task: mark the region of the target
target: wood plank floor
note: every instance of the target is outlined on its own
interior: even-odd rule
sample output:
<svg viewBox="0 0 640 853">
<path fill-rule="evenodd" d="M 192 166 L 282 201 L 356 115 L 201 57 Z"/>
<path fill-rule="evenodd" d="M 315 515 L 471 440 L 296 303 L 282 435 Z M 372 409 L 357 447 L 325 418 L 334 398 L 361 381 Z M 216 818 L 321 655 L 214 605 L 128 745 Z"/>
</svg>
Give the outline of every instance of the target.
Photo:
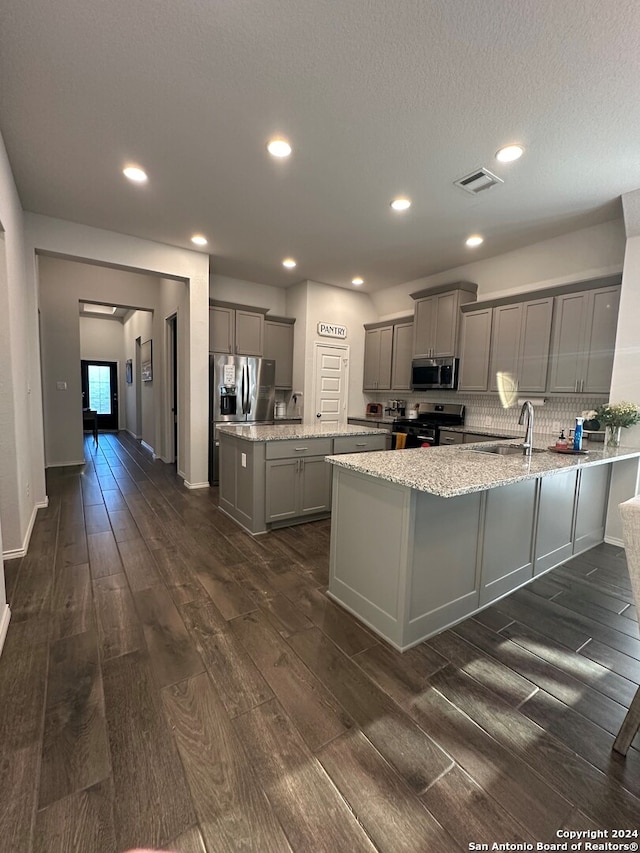
<svg viewBox="0 0 640 853">
<path fill-rule="evenodd" d="M 170 466 L 153 460 L 127 435 L 102 434 L 99 447 L 85 440 L 86 464 L 48 472 L 49 507 L 39 511 L 28 554 L 5 565 L 12 619 L 0 663 L 0 850 L 15 853 L 117 853 L 133 847 L 154 847 L 186 853 L 248 852 L 411 853 L 470 850 L 470 844 L 554 842 L 560 829 L 636 829 L 640 822 L 640 740 L 637 736 L 625 760 L 610 749 L 640 679 L 640 639 L 623 550 L 602 544 L 463 623 L 400 656 L 327 598 L 330 522 L 309 523 L 253 539 L 217 510 L 215 490 L 188 491 Z"/>
</svg>

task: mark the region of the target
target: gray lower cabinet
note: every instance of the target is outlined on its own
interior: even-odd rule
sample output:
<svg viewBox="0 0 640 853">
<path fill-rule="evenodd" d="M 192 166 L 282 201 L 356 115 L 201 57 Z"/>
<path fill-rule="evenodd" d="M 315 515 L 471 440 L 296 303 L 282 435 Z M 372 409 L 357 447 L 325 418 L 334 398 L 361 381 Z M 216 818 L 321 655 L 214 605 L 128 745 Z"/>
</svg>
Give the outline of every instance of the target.
<svg viewBox="0 0 640 853">
<path fill-rule="evenodd" d="M 405 650 L 487 606 L 572 556 L 602 541 L 611 465 L 603 464 L 567 470 L 457 497 L 441 498 L 339 466 L 334 466 L 330 577 L 328 593 L 399 650 Z"/>
<path fill-rule="evenodd" d="M 439 433 L 439 445 L 455 445 L 463 443 L 463 433 L 445 430 L 441 429 Z"/>
<path fill-rule="evenodd" d="M 482 541 L 481 582 L 479 605 L 483 606 L 504 595 L 531 579 L 533 574 L 533 543 L 536 497 L 536 480 L 528 480 L 487 491 L 484 518 L 484 533 Z"/>
<path fill-rule="evenodd" d="M 603 541 L 611 470 L 611 465 L 600 465 L 581 469 L 579 481 L 574 534 L 573 554 L 578 554 L 590 548 Z"/>
<path fill-rule="evenodd" d="M 323 456 L 289 459 L 271 460 L 266 462 L 266 490 L 265 517 L 268 524 L 307 515 L 313 515 L 329 511 L 331 502 L 331 471 Z"/>
<path fill-rule="evenodd" d="M 251 533 L 263 533 L 273 526 L 283 526 L 328 515 L 331 510 L 331 466 L 324 458 L 334 454 L 385 450 L 388 436 L 382 433 L 265 441 L 248 441 L 228 433 L 220 432 L 220 475 L 219 508 Z"/>
<path fill-rule="evenodd" d="M 573 554 L 574 513 L 578 483 L 578 472 L 571 470 L 540 479 L 538 514 L 535 555 L 534 575 L 541 574 L 569 559 Z"/>
</svg>

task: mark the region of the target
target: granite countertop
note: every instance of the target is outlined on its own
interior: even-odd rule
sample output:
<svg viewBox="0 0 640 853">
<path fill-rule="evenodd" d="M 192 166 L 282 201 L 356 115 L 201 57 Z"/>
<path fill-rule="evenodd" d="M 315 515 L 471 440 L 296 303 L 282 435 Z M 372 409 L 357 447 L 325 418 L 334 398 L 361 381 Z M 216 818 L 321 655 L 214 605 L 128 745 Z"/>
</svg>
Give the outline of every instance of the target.
<svg viewBox="0 0 640 853">
<path fill-rule="evenodd" d="M 347 418 L 375 423 L 382 423 L 393 424 L 397 420 L 399 416 L 383 415 L 349 415 Z"/>
<path fill-rule="evenodd" d="M 387 431 L 373 427 L 363 427 L 348 425 L 338 426 L 317 424 L 311 425 L 291 424 L 258 425 L 238 424 L 221 424 L 216 427 L 218 432 L 229 434 L 248 441 L 256 442 L 292 439 L 296 440 L 317 438 L 366 435 L 388 435 Z"/>
<path fill-rule="evenodd" d="M 528 459 L 522 455 L 503 456 L 471 451 L 486 448 L 488 444 L 474 443 L 473 444 L 362 453 L 354 453 L 326 457 L 328 462 L 364 474 L 441 497 L 452 497 L 485 490 L 566 470 L 640 456 L 640 448 L 623 447 L 609 450 L 600 443 L 590 446 L 587 455 L 572 455 L 549 452 L 534 453 Z M 541 441 L 535 439 L 534 446 L 546 449 L 556 438 L 548 436 Z M 519 444 L 515 439 L 507 443 Z"/>
</svg>

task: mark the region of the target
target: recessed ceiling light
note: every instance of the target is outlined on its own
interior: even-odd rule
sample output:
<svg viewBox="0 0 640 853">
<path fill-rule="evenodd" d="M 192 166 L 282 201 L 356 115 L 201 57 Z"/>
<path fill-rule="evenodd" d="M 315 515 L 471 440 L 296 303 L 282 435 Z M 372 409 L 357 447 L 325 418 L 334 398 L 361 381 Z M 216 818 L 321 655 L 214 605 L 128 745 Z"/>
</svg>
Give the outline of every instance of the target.
<svg viewBox="0 0 640 853">
<path fill-rule="evenodd" d="M 140 168 L 131 166 L 123 169 L 123 174 L 130 180 L 137 183 L 145 183 L 148 179 L 146 172 Z"/>
<path fill-rule="evenodd" d="M 282 261 L 284 267 L 291 269 L 295 268 L 297 264 L 295 260 L 291 258 L 287 258 Z"/>
<path fill-rule="evenodd" d="M 360 286 L 364 283 L 364 279 L 360 277 L 356 277 L 352 279 L 352 284 L 356 286 Z"/>
<path fill-rule="evenodd" d="M 269 141 L 267 149 L 272 156 L 280 158 L 288 157 L 292 151 L 291 145 L 286 140 L 281 138 L 277 138 Z"/>
<path fill-rule="evenodd" d="M 466 245 L 469 247 L 475 247 L 480 245 L 484 242 L 484 238 L 479 235 L 471 235 L 466 241 Z"/>
<path fill-rule="evenodd" d="M 207 245 L 208 241 L 204 236 L 199 234 L 196 234 L 191 237 L 191 241 L 195 244 L 199 246 L 203 246 Z"/>
<path fill-rule="evenodd" d="M 411 205 L 411 199 L 404 197 L 400 197 L 393 200 L 390 205 L 394 210 L 399 211 L 403 211 L 408 209 Z"/>
<path fill-rule="evenodd" d="M 498 161 L 507 163 L 512 162 L 520 158 L 524 152 L 524 146 L 517 144 L 511 144 L 506 146 L 505 146 L 498 150 L 495 156 Z"/>
</svg>

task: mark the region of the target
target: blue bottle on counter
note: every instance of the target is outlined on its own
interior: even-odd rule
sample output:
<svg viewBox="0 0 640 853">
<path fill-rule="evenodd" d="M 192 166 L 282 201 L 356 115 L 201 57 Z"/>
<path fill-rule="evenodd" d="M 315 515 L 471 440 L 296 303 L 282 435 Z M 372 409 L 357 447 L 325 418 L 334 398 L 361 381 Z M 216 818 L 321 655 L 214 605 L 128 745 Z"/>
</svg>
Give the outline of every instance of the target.
<svg viewBox="0 0 640 853">
<path fill-rule="evenodd" d="M 576 418 L 573 440 L 573 451 L 579 451 L 582 449 L 583 429 L 583 424 L 584 418 L 580 417 Z"/>
</svg>

